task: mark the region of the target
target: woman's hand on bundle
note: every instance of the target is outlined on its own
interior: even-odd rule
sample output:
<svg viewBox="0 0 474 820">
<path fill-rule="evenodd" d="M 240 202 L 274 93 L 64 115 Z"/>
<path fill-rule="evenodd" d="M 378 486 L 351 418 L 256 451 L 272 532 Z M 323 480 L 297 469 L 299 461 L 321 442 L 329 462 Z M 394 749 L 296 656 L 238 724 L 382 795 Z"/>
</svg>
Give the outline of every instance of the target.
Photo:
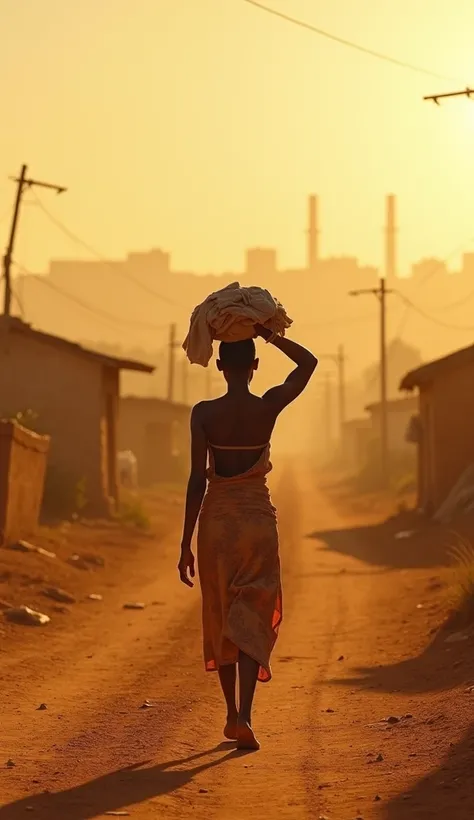
<svg viewBox="0 0 474 820">
<path fill-rule="evenodd" d="M 262 325 L 260 324 L 256 324 L 255 327 L 255 334 L 254 338 L 260 337 L 264 339 L 268 338 L 272 335 L 271 331 L 266 328 Z"/>
</svg>

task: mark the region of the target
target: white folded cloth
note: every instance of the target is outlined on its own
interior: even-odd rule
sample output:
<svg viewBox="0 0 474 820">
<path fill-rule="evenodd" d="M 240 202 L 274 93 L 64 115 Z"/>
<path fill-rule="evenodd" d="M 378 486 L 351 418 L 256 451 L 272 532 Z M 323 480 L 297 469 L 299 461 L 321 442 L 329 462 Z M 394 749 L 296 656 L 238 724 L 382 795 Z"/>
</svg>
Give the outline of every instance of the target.
<svg viewBox="0 0 474 820">
<path fill-rule="evenodd" d="M 235 282 L 211 294 L 199 305 L 194 310 L 191 316 L 189 331 L 183 344 L 184 349 L 190 362 L 199 364 L 206 367 L 211 359 L 213 350 L 213 340 L 234 342 L 252 338 L 255 333 L 255 324 L 262 324 L 274 334 L 284 336 L 286 330 L 292 323 L 281 303 L 270 294 L 268 290 L 256 286 L 242 287 Z"/>
</svg>

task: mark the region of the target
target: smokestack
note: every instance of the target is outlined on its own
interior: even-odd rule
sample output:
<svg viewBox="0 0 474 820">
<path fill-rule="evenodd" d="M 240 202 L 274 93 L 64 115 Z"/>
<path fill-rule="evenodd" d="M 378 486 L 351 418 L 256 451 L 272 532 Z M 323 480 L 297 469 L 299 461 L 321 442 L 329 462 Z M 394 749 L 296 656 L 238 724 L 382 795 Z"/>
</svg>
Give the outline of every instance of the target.
<svg viewBox="0 0 474 820">
<path fill-rule="evenodd" d="M 385 277 L 387 281 L 393 281 L 396 277 L 397 260 L 396 259 L 396 234 L 397 230 L 396 225 L 396 196 L 390 193 L 386 198 L 386 232 L 385 255 Z"/>
<path fill-rule="evenodd" d="M 309 196 L 309 210 L 307 250 L 307 267 L 310 272 L 314 273 L 316 272 L 319 255 L 319 249 L 318 208 L 318 198 L 315 194 Z"/>
</svg>

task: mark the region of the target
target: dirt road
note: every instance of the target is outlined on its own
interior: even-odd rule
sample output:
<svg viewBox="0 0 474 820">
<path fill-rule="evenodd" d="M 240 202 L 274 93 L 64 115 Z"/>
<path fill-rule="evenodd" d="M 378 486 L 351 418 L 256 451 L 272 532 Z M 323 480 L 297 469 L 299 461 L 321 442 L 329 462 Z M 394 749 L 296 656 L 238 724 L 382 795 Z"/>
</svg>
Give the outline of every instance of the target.
<svg viewBox="0 0 474 820">
<path fill-rule="evenodd" d="M 1 661 L 0 678 L 1 703 L 0 820 L 17 820 L 29 815 L 42 820 L 89 820 L 124 811 L 137 820 L 156 818 L 243 820 L 248 816 L 302 820 L 325 817 L 331 820 L 416 820 L 449 816 L 461 820 L 473 817 L 471 738 L 469 734 L 465 648 L 454 645 L 428 651 L 430 628 L 437 618 L 435 593 L 438 570 L 429 566 L 393 566 L 377 554 L 377 538 L 372 553 L 355 527 L 371 523 L 369 513 L 341 512 L 308 480 L 302 488 L 290 474 L 284 474 L 274 492 L 280 511 L 284 573 L 284 621 L 273 660 L 274 681 L 257 690 L 255 725 L 263 749 L 255 754 L 237 754 L 221 735 L 224 712 L 215 676 L 203 673 L 200 649 L 200 614 L 198 593 L 177 585 L 176 565 L 177 536 L 149 552 L 147 572 L 125 568 L 128 597 L 155 602 L 143 611 L 123 611 L 117 590 L 102 611 L 89 615 L 73 636 L 66 631 Z M 399 717 L 399 722 L 382 722 L 390 716 Z M 140 708 L 147 698 L 154 707 Z M 319 537 L 303 537 L 318 529 Z"/>
</svg>

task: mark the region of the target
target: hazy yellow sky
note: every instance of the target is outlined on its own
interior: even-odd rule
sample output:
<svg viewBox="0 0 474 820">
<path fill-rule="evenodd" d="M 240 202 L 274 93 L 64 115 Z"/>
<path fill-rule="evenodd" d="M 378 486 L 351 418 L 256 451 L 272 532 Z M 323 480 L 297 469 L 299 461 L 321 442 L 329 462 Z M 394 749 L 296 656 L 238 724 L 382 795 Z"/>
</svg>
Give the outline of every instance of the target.
<svg viewBox="0 0 474 820">
<path fill-rule="evenodd" d="M 69 186 L 63 198 L 41 192 L 45 204 L 74 231 L 109 257 L 122 256 L 128 250 L 159 246 L 172 251 L 175 268 L 220 271 L 241 268 L 246 245 L 278 245 L 283 266 L 303 263 L 307 192 L 321 195 L 322 247 L 324 254 L 354 254 L 376 265 L 381 261 L 385 192 L 398 193 L 402 273 L 410 260 L 432 253 L 444 257 L 460 244 L 472 250 L 474 233 L 474 102 L 454 100 L 439 108 L 421 101 L 422 96 L 474 82 L 474 2 L 463 0 L 267 0 L 269 5 L 372 48 L 458 79 L 459 83 L 441 81 L 386 64 L 321 38 L 235 0 L 0 0 L 0 70 L 3 111 L 0 138 L 0 241 L 5 243 L 6 219 L 14 191 L 7 177 L 27 161 L 33 175 Z M 43 269 L 49 257 L 85 255 L 51 225 L 38 208 L 28 205 L 23 212 L 17 257 L 30 268 Z"/>
</svg>

